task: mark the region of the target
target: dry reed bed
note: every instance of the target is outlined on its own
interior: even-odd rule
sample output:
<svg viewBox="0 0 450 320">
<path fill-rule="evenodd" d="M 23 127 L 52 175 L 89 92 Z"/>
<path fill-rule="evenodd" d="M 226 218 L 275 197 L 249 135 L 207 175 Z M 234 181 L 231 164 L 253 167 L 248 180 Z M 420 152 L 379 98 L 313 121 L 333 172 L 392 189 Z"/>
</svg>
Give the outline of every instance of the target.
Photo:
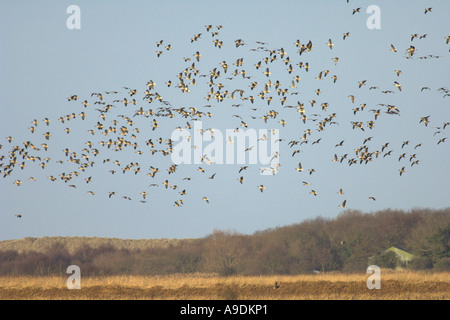
<svg viewBox="0 0 450 320">
<path fill-rule="evenodd" d="M 0 277 L 0 299 L 49 299 L 53 300 L 62 299 L 87 299 L 122 300 L 126 299 L 187 300 L 250 299 L 263 300 L 280 299 L 286 300 L 317 299 L 337 299 L 341 300 L 354 299 L 362 300 L 369 299 L 439 299 L 448 300 L 450 296 L 450 273 L 446 272 L 439 273 L 383 271 L 381 275 L 381 290 L 370 290 L 365 286 L 369 274 L 352 274 L 334 273 L 311 275 L 301 275 L 289 276 L 285 275 L 267 276 L 241 276 L 221 277 L 217 275 L 204 274 L 154 276 L 127 276 L 81 277 L 81 290 L 68 290 L 66 284 L 67 277 L 50 276 L 42 277 Z M 280 288 L 274 289 L 273 285 L 276 280 Z"/>
</svg>

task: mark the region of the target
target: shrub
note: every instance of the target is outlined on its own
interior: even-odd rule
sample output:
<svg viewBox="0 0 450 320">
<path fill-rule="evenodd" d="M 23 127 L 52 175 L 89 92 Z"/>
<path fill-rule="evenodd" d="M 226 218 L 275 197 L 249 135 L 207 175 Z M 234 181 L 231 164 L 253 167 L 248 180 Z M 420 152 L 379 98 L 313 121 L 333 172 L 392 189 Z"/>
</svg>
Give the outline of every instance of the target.
<svg viewBox="0 0 450 320">
<path fill-rule="evenodd" d="M 434 268 L 438 271 L 450 271 L 450 257 L 445 257 L 440 259 L 434 264 Z"/>
<path fill-rule="evenodd" d="M 231 276 L 237 273 L 234 267 L 224 266 L 220 268 L 219 273 L 222 276 Z"/>
<path fill-rule="evenodd" d="M 372 264 L 376 265 L 382 268 L 389 268 L 394 269 L 398 266 L 398 261 L 397 257 L 395 253 L 391 251 L 390 251 L 375 256 L 372 261 Z"/>
<path fill-rule="evenodd" d="M 424 270 L 433 268 L 433 263 L 431 259 L 427 257 L 417 257 L 412 260 L 412 262 L 407 267 L 413 270 Z"/>
</svg>

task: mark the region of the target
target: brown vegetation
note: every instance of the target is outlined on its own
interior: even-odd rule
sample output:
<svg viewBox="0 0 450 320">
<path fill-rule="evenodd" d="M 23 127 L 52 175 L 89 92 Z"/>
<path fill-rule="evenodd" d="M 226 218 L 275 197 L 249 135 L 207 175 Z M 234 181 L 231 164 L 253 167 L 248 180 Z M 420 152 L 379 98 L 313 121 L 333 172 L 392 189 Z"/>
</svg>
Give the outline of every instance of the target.
<svg viewBox="0 0 450 320">
<path fill-rule="evenodd" d="M 346 274 L 338 273 L 290 276 L 286 275 L 262 276 L 235 276 L 225 277 L 209 274 L 192 274 L 157 276 L 121 276 L 99 277 L 81 277 L 81 290 L 69 290 L 66 286 L 67 277 L 55 276 L 33 277 L 0 277 L 0 300 L 17 299 L 48 299 L 53 300 L 62 299 L 66 300 L 77 299 L 89 300 L 93 299 L 112 300 L 124 299 L 129 300 L 139 299 L 150 300 L 236 300 L 302 300 L 306 299 L 321 300 L 331 299 L 338 300 L 355 299 L 359 300 L 376 299 L 388 300 L 397 299 L 446 300 L 450 298 L 450 272 L 432 273 L 381 270 L 381 289 L 369 290 L 366 286 L 367 274 Z M 274 281 L 279 284 L 279 289 L 274 289 Z"/>
<path fill-rule="evenodd" d="M 189 242 L 189 239 L 130 239 L 110 238 L 88 237 L 44 237 L 40 238 L 30 237 L 25 237 L 27 238 L 0 241 L 0 251 L 6 251 L 11 250 L 19 253 L 28 252 L 47 252 L 55 246 L 62 247 L 70 254 L 72 254 L 81 248 L 87 246 L 95 249 L 101 247 L 108 246 L 117 249 L 126 249 L 131 250 L 138 249 L 159 248 L 163 248 L 171 246 L 175 246 L 183 242 Z"/>
<path fill-rule="evenodd" d="M 241 275 L 249 276 L 262 275 L 292 275 L 336 271 L 351 273 L 364 273 L 369 264 L 376 264 L 382 267 L 396 268 L 400 266 L 414 270 L 450 271 L 450 208 L 440 210 L 416 209 L 410 211 L 386 210 L 366 214 L 353 210 L 347 210 L 334 219 L 318 218 L 304 221 L 298 224 L 255 232 L 251 236 L 228 231 L 215 231 L 204 238 L 180 240 L 128 240 L 78 237 L 30 238 L 0 242 L 0 275 L 9 276 L 31 275 L 38 276 L 55 275 L 64 276 L 68 265 L 76 265 L 80 267 L 84 276 L 137 275 L 153 276 L 158 275 L 204 273 L 216 273 L 222 276 Z M 400 247 L 413 254 L 415 258 L 412 263 L 406 266 L 388 255 L 382 255 L 383 251 L 392 246 Z"/>
</svg>

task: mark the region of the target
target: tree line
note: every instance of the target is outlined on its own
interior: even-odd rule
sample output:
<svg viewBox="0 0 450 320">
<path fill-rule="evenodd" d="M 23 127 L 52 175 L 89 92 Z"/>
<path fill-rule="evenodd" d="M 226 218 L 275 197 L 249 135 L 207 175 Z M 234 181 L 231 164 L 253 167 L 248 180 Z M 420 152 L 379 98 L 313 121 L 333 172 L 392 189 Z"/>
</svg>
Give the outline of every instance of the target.
<svg viewBox="0 0 450 320">
<path fill-rule="evenodd" d="M 132 248 L 119 248 L 112 245 L 103 245 L 96 247 L 85 244 L 70 253 L 62 243 L 57 243 L 45 252 L 6 250 L 0 250 L 0 275 L 66 275 L 66 270 L 69 265 L 78 265 L 83 275 L 160 275 L 178 273 L 217 273 L 221 275 L 249 275 L 294 274 L 335 271 L 350 272 L 365 272 L 368 265 L 375 264 L 383 268 L 395 268 L 400 266 L 416 270 L 450 271 L 450 207 L 445 209 L 382 210 L 374 213 L 364 213 L 358 210 L 347 210 L 331 220 L 319 217 L 287 226 L 272 228 L 246 235 L 233 231 L 216 230 L 202 238 L 177 241 L 177 245 L 170 245 L 166 247 Z M 384 251 L 393 246 L 398 247 L 414 255 L 412 262 L 404 266 L 393 252 Z"/>
</svg>

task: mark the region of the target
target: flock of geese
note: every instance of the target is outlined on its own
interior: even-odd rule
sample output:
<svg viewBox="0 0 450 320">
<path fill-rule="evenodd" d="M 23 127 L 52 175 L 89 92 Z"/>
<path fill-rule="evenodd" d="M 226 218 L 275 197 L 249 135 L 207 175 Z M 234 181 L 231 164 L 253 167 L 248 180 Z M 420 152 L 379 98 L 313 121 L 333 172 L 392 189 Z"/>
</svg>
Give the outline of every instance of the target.
<svg viewBox="0 0 450 320">
<path fill-rule="evenodd" d="M 323 69 L 307 60 L 316 47 L 325 46 L 332 52 L 351 41 L 351 32 L 344 32 L 337 42 L 330 38 L 322 43 L 296 40 L 289 49 L 271 48 L 267 42 L 237 39 L 231 44 L 221 39 L 222 26 L 207 25 L 204 30 L 190 37 L 192 52 L 183 58 L 186 67 L 169 80 L 149 80 L 143 88 L 123 87 L 116 91 L 92 92 L 89 97 L 79 97 L 76 93 L 66 98 L 73 111 L 53 118 L 31 120 L 29 129 L 34 141 L 17 142 L 9 135 L 0 147 L 0 171 L 4 179 L 10 178 L 18 188 L 26 181 L 12 178 L 16 172 L 27 171 L 26 167 L 36 166 L 45 171 L 52 162 L 60 165 L 69 164 L 74 168 L 70 171 L 50 173 L 47 177 L 50 181 L 61 181 L 70 188 L 89 185 L 96 178 L 90 171 L 102 170 L 98 164 L 103 165 L 109 174 L 146 174 L 150 182 L 139 194 L 120 194 L 112 190 L 100 196 L 107 198 L 120 197 L 129 201 L 137 199 L 144 204 L 152 197 L 152 187 L 176 191 L 172 206 L 181 207 L 188 193 L 187 188 L 172 180 L 179 166 L 174 164 L 161 165 L 161 157 L 169 159 L 176 142 L 162 133 L 161 127 L 180 130 L 193 129 L 192 122 L 215 116 L 214 110 L 231 110 L 228 115 L 237 119 L 235 131 L 244 130 L 250 125 L 276 125 L 281 130 L 289 125 L 297 127 L 298 138 L 278 140 L 292 150 L 281 163 L 289 170 L 296 170 L 304 186 L 314 198 L 318 195 L 318 189 L 307 179 L 317 171 L 312 168 L 305 168 L 297 158 L 307 147 L 319 145 L 323 139 L 336 140 L 329 161 L 350 166 L 360 165 L 393 156 L 399 164 L 398 173 L 401 177 L 411 168 L 419 164 L 418 153 L 422 144 L 406 140 L 397 148 L 387 141 L 383 145 L 371 146 L 371 131 L 382 118 L 401 116 L 401 107 L 387 103 L 372 105 L 359 100 L 356 94 L 348 94 L 348 106 L 337 106 L 325 101 L 320 101 L 324 86 L 309 93 L 297 91 L 302 85 L 302 79 L 314 73 L 317 83 L 324 84 L 327 78 L 332 80 L 325 85 L 333 85 L 339 81 L 339 76 L 331 69 L 341 61 L 341 57 L 331 57 L 330 69 Z M 359 146 L 354 146 L 353 153 L 340 153 L 347 140 L 323 135 L 328 127 L 347 125 L 337 120 L 344 107 L 356 118 L 349 125 L 351 129 L 367 135 Z M 231 61 L 221 61 L 209 68 L 203 65 L 202 45 L 212 46 L 218 50 L 231 45 L 236 52 L 250 55 Z M 385 94 L 402 94 L 402 70 L 393 70 L 393 78 L 390 87 L 381 89 L 366 79 L 355 81 L 355 90 L 378 90 Z M 168 95 L 160 93 L 169 89 L 185 96 L 202 86 L 207 88 L 202 101 L 197 101 L 194 106 L 173 106 Z M 416 125 L 431 128 L 437 136 L 435 145 L 446 143 L 445 131 L 450 123 L 426 114 L 417 119 Z M 417 45 L 402 49 L 403 56 L 392 43 L 385 51 L 406 59 L 439 59 L 440 56 L 429 55 L 417 57 Z M 67 136 L 69 141 L 83 142 L 84 146 L 73 151 L 68 146 L 61 150 L 53 150 L 52 141 L 55 136 Z M 155 45 L 155 58 L 163 63 L 174 47 L 166 40 L 160 40 Z M 70 124 L 76 121 L 86 121 L 90 119 L 93 126 L 85 131 L 88 138 L 84 140 Z M 199 176 L 214 180 L 216 173 L 207 173 L 204 164 L 214 164 L 204 155 L 201 166 L 194 166 Z M 236 168 L 236 179 L 240 185 L 244 184 L 244 173 L 251 165 Z M 450 96 L 450 90 L 444 87 L 433 89 L 423 86 L 421 92 L 434 90 L 446 97 Z M 125 161 L 112 156 L 120 153 L 133 157 L 134 161 Z M 412 34 L 410 41 L 415 42 L 428 35 Z M 266 186 L 255 182 L 255 187 L 261 193 L 266 192 Z M 273 75 L 281 73 L 290 80 L 282 82 Z M 215 198 L 204 195 L 201 200 L 208 204 Z M 98 192 L 87 188 L 86 194 L 98 197 Z M 346 209 L 347 198 L 335 205 Z M 450 43 L 450 35 L 442 40 L 443 47 Z M 30 175 L 29 182 L 34 184 L 38 179 Z M 62 125 L 63 129 L 53 129 L 54 123 Z M 140 162 L 142 155 L 154 157 Z M 182 182 L 190 181 L 193 176 L 183 177 Z M 202 130 L 202 135 L 209 131 L 213 134 L 212 128 Z M 377 201 L 373 195 L 367 195 L 368 200 Z M 426 8 L 425 14 L 430 14 L 433 8 Z M 344 192 L 341 188 L 336 193 L 343 196 Z M 137 123 L 144 123 L 144 127 L 137 128 Z M 355 8 L 353 14 L 360 12 L 360 8 Z M 292 160 L 296 166 L 288 167 Z M 151 165 L 143 164 L 150 159 Z"/>
</svg>

